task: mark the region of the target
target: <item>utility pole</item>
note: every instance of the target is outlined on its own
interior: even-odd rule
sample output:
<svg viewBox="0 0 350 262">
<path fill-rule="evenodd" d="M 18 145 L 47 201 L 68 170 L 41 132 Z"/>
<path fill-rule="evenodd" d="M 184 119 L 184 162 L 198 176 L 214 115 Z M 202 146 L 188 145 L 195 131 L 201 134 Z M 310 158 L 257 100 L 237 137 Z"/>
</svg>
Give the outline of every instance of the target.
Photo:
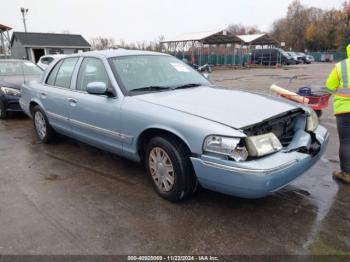
<svg viewBox="0 0 350 262">
<path fill-rule="evenodd" d="M 26 19 L 26 17 L 25 17 L 29 10 L 30 9 L 24 8 L 22 7 L 20 10 L 22 14 L 23 21 L 25 32 L 27 32 Z"/>
</svg>

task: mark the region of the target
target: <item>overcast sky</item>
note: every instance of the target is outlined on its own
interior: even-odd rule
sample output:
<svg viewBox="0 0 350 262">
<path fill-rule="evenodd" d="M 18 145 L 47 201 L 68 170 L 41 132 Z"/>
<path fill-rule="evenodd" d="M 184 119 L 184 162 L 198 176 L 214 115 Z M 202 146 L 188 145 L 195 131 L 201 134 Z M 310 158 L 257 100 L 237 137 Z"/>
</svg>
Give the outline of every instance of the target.
<svg viewBox="0 0 350 262">
<path fill-rule="evenodd" d="M 223 29 L 229 24 L 257 25 L 263 31 L 269 30 L 273 21 L 285 15 L 288 6 L 293 0 L 93 0 L 2 0 L 1 8 L 0 23 L 13 27 L 15 31 L 24 31 L 19 7 L 28 7 L 27 23 L 28 31 L 37 32 L 51 32 L 60 33 L 65 29 L 71 33 L 82 34 L 88 41 L 92 37 L 97 36 L 112 37 L 117 40 L 122 39 L 135 42 L 145 40 L 149 41 L 160 35 L 167 37 L 175 36 L 183 33 Z M 335 7 L 339 8 L 344 0 L 301 0 L 304 5 L 327 9 Z"/>
</svg>

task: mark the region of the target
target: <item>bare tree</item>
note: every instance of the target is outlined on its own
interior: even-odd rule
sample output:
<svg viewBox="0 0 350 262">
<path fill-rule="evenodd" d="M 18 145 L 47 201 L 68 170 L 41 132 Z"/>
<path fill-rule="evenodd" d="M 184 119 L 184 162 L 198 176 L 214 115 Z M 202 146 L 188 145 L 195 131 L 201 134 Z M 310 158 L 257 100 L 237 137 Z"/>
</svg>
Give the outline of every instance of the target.
<svg viewBox="0 0 350 262">
<path fill-rule="evenodd" d="M 116 46 L 115 41 L 115 39 L 114 38 L 96 37 L 95 37 L 91 39 L 91 41 L 92 49 L 97 50 L 101 50 L 110 48 L 114 48 Z"/>
<path fill-rule="evenodd" d="M 227 31 L 232 34 L 239 35 L 243 35 L 247 33 L 246 31 L 246 27 L 244 25 L 238 24 L 231 24 L 227 27 Z"/>
<path fill-rule="evenodd" d="M 119 42 L 119 47 L 124 48 L 127 46 L 126 41 L 124 39 L 120 39 Z"/>
<path fill-rule="evenodd" d="M 152 49 L 153 51 L 162 52 L 162 41 L 166 40 L 165 39 L 164 35 L 160 35 L 156 37 L 153 42 Z"/>
<path fill-rule="evenodd" d="M 117 46 L 114 38 L 96 37 L 92 38 L 91 41 L 92 46 L 94 50 L 99 50 L 118 47 L 118 48 L 131 49 L 145 50 L 161 52 L 162 50 L 162 46 L 161 42 L 165 39 L 163 35 L 162 35 L 155 37 L 153 41 L 138 41 L 135 43 L 131 42 L 127 42 L 123 39 L 119 40 Z"/>
</svg>

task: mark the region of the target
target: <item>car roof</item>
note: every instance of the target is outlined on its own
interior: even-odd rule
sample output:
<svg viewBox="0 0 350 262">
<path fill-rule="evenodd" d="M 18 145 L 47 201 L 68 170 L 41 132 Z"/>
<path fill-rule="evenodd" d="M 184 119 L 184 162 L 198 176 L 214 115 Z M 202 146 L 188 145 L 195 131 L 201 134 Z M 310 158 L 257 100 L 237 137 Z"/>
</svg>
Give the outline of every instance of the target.
<svg viewBox="0 0 350 262">
<path fill-rule="evenodd" d="M 63 57 L 67 55 L 64 54 L 47 54 L 49 55 L 45 55 L 40 58 L 47 57 Z"/>
<path fill-rule="evenodd" d="M 100 56 L 108 58 L 121 56 L 138 55 L 161 55 L 168 56 L 170 55 L 158 52 L 136 50 L 118 49 L 115 49 L 111 50 L 106 50 L 92 51 L 75 54 L 77 56 Z"/>
</svg>

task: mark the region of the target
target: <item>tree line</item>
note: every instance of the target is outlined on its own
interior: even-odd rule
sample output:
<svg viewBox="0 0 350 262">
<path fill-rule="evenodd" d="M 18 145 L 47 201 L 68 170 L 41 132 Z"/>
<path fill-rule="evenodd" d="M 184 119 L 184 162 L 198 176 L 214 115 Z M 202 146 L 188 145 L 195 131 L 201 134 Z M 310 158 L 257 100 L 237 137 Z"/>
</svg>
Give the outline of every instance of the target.
<svg viewBox="0 0 350 262">
<path fill-rule="evenodd" d="M 93 37 L 90 42 L 93 49 L 96 50 L 112 49 L 116 48 L 133 49 L 144 50 L 160 52 L 162 51 L 161 41 L 165 40 L 163 35 L 157 37 L 152 41 L 140 41 L 133 43 L 132 42 L 128 43 L 125 40 L 121 39 L 117 43 L 115 39 L 114 38 L 98 37 Z"/>
<path fill-rule="evenodd" d="M 315 51 L 344 50 L 345 46 L 350 43 L 350 1 L 345 1 L 339 9 L 324 10 L 319 8 L 303 6 L 299 0 L 294 0 L 289 6 L 286 16 L 274 22 L 270 33 L 272 37 L 281 42 L 285 42 L 287 49 L 302 51 L 306 50 Z"/>
</svg>

